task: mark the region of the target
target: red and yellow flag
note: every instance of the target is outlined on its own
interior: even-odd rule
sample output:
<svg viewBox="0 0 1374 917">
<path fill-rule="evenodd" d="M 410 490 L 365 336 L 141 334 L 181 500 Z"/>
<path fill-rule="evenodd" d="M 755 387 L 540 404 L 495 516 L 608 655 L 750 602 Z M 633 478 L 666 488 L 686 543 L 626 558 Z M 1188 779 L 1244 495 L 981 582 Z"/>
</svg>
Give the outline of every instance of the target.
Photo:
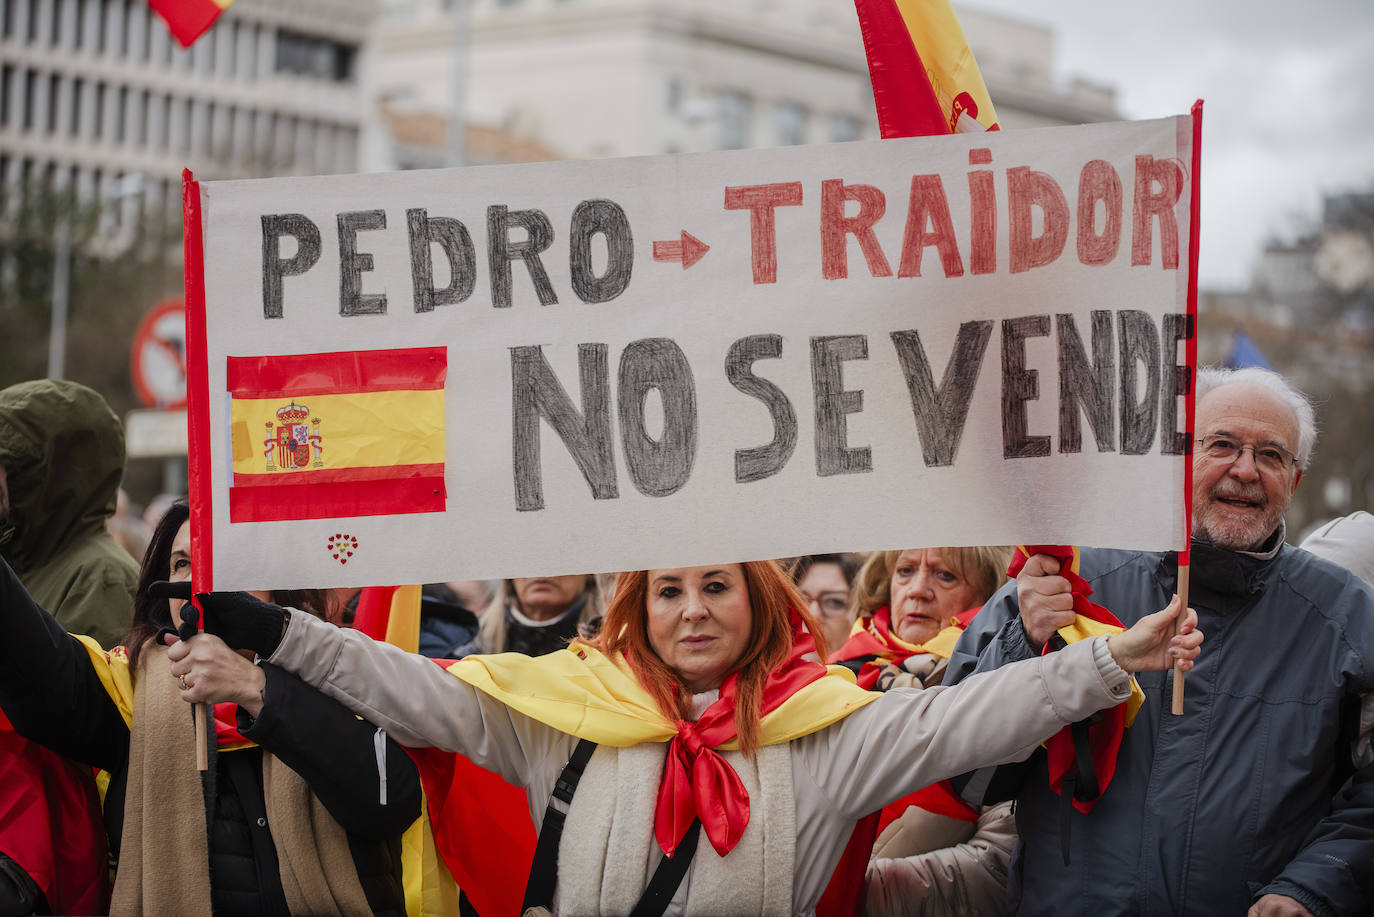
<svg viewBox="0 0 1374 917">
<path fill-rule="evenodd" d="M 4 713 L 0 711 L 0 840 L 6 855 L 21 867 L 42 891 L 51 913 L 68 914 L 106 913 L 110 896 L 105 832 L 100 813 L 100 801 L 91 769 L 77 764 L 17 734 Z"/>
<path fill-rule="evenodd" d="M 949 0 L 855 0 L 868 61 L 882 137 L 924 136 L 998 129 L 997 119 L 983 79 Z"/>
<path fill-rule="evenodd" d="M 1061 565 L 1058 575 L 1069 581 L 1076 617 L 1074 622 L 1058 629 L 1057 634 L 1067 644 L 1094 637 L 1124 632 L 1126 628 L 1111 611 L 1089 600 L 1093 590 L 1080 573 L 1080 552 L 1078 546 L 1056 545 L 1020 545 L 1014 552 L 1006 575 L 1015 579 L 1032 555 L 1043 554 L 1058 560 Z M 1127 700 L 1100 713 L 1089 728 L 1088 737 L 1098 790 L 1098 797 L 1085 802 L 1074 798 L 1073 805 L 1086 814 L 1092 809 L 1113 778 L 1120 745 L 1126 728 L 1130 726 L 1144 700 L 1144 695 L 1136 680 L 1131 678 L 1131 695 Z M 1077 773 L 1077 757 L 1071 727 L 1064 727 L 1046 742 L 1051 789 L 1060 794 L 1065 778 Z M 1042 655 L 1054 650 L 1052 640 L 1042 649 Z"/>
<path fill-rule="evenodd" d="M 425 797 L 423 816 L 406 832 L 402 840 L 403 876 L 408 913 L 413 917 L 458 913 L 457 894 L 461 887 L 478 914 L 519 914 L 537 839 L 524 791 L 461 755 L 432 748 L 405 749 L 417 765 Z M 422 592 L 419 585 L 364 588 L 360 594 L 353 627 L 379 641 L 389 642 L 413 653 L 417 649 Z M 444 668 L 453 663 L 449 660 L 434 660 Z"/>
<path fill-rule="evenodd" d="M 183 47 L 189 47 L 205 32 L 211 27 L 221 13 L 230 6 L 233 0 L 148 0 L 150 7 L 163 18 L 172 34 Z"/>
<path fill-rule="evenodd" d="M 229 493 L 230 523 L 332 518 L 444 511 L 446 505 L 444 401 L 446 351 L 445 347 L 228 358 L 227 386 L 231 399 L 233 478 Z"/>
</svg>

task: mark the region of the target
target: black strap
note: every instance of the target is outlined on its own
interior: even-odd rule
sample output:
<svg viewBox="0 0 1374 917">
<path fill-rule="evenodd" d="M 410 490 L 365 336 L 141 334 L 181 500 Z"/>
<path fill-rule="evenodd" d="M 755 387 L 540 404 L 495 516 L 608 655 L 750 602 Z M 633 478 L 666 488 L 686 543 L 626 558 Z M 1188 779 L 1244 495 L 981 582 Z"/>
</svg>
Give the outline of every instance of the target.
<svg viewBox="0 0 1374 917">
<path fill-rule="evenodd" d="M 1074 769 L 1061 780 L 1060 825 L 1061 851 L 1065 867 L 1070 865 L 1070 841 L 1072 818 L 1075 810 L 1073 804 L 1074 800 L 1085 803 L 1095 801 L 1101 795 L 1090 743 L 1090 728 L 1101 718 L 1096 715 L 1071 724 L 1070 729 L 1075 751 Z"/>
<path fill-rule="evenodd" d="M 1073 723 L 1070 729 L 1075 751 L 1075 759 L 1077 778 L 1077 788 L 1074 798 L 1081 802 L 1093 802 L 1100 796 L 1099 783 L 1092 754 L 1090 739 L 1090 728 L 1099 718 L 1095 716 Z"/>
<path fill-rule="evenodd" d="M 582 738 L 557 780 L 543 819 L 522 905 L 522 912 L 532 908 L 545 908 L 551 910 L 558 879 L 558 851 L 567 812 L 554 807 L 554 799 L 569 807 L 586 766 L 597 744 Z M 634 917 L 662 917 L 686 874 L 697 848 L 701 829 L 700 819 L 693 820 L 672 857 L 663 857 L 631 914 Z"/>
<path fill-rule="evenodd" d="M 701 829 L 701 821 L 695 818 L 671 857 L 663 857 L 635 908 L 631 913 L 631 917 L 662 917 L 686 874 L 697 848 Z"/>
<path fill-rule="evenodd" d="M 586 765 L 597 745 L 589 740 L 581 739 L 557 780 L 544 815 L 522 905 L 522 912 L 531 908 L 546 908 L 551 910 L 558 877 L 558 852 L 567 811 L 555 807 L 554 800 L 561 801 L 566 807 L 570 805 Z"/>
</svg>

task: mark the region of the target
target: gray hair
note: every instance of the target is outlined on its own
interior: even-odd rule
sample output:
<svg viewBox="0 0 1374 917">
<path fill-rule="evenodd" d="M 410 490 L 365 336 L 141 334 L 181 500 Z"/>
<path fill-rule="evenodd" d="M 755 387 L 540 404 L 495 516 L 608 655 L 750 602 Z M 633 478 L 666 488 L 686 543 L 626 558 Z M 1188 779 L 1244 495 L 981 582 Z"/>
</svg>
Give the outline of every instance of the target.
<svg viewBox="0 0 1374 917">
<path fill-rule="evenodd" d="M 507 627 L 506 612 L 507 606 L 517 602 L 514 585 L 512 579 L 503 579 L 480 617 L 479 627 L 475 637 L 479 647 L 478 652 L 486 654 L 507 652 Z M 588 574 L 582 593 L 586 598 L 579 616 L 579 623 L 586 623 L 602 615 L 605 607 L 599 582 L 595 575 Z"/>
<path fill-rule="evenodd" d="M 1199 401 L 1209 391 L 1231 384 L 1247 384 L 1263 388 L 1273 394 L 1293 412 L 1299 428 L 1299 436 L 1295 457 L 1297 467 L 1306 468 L 1310 461 L 1317 434 L 1315 411 L 1310 399 L 1275 372 L 1255 367 L 1232 369 L 1216 367 L 1200 367 L 1197 374 L 1196 397 Z"/>
</svg>

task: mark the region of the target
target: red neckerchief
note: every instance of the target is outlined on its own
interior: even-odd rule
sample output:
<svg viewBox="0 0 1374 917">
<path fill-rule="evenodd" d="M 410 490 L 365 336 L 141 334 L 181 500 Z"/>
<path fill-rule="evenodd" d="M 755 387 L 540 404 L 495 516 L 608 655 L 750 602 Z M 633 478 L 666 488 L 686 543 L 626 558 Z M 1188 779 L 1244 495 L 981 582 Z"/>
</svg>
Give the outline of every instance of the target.
<svg viewBox="0 0 1374 917">
<path fill-rule="evenodd" d="M 709 841 L 720 856 L 725 857 L 738 842 L 750 818 L 750 801 L 746 790 L 737 773 L 714 748 L 737 737 L 734 716 L 735 693 L 739 674 L 731 674 L 720 687 L 720 697 L 703 712 L 696 722 L 677 720 L 678 734 L 670 741 L 665 767 L 658 794 L 655 815 L 655 836 L 665 855 L 671 856 L 694 819 L 699 819 Z M 793 653 L 783 665 L 769 674 L 763 689 L 760 715 L 767 715 L 803 687 L 827 675 L 824 665 L 801 658 L 815 649 L 811 637 L 800 631 L 800 619 L 793 613 Z"/>
<path fill-rule="evenodd" d="M 1123 624 L 1113 613 L 1088 599 L 1094 590 L 1076 570 L 1079 550 L 1074 546 L 1054 545 L 1026 545 L 1023 552 L 1019 549 L 1014 552 L 1007 574 L 1015 579 L 1032 554 L 1044 554 L 1060 561 L 1061 568 L 1058 574 L 1069 581 L 1075 613 L 1099 622 L 1124 628 Z M 1074 799 L 1073 804 L 1080 812 L 1089 813 L 1106 790 L 1113 777 L 1120 745 L 1124 736 L 1127 703 L 1123 702 L 1101 712 L 1089 728 L 1089 744 L 1098 782 L 1099 796 L 1086 802 Z M 1046 743 L 1050 784 L 1053 791 L 1059 795 L 1064 777 L 1076 770 L 1076 755 L 1070 726 L 1064 727 Z M 1054 651 L 1048 641 L 1042 649 L 1042 656 Z"/>
<path fill-rule="evenodd" d="M 874 660 L 863 665 L 857 675 L 858 684 L 866 690 L 873 690 L 884 666 L 890 664 L 901 667 L 908 658 L 918 654 L 911 645 L 901 640 L 891 633 L 890 606 L 884 605 L 866 620 L 863 630 L 852 635 L 840 649 L 831 656 L 831 663 L 873 656 Z M 962 612 L 951 619 L 951 625 L 964 629 L 981 608 L 981 605 Z"/>
</svg>

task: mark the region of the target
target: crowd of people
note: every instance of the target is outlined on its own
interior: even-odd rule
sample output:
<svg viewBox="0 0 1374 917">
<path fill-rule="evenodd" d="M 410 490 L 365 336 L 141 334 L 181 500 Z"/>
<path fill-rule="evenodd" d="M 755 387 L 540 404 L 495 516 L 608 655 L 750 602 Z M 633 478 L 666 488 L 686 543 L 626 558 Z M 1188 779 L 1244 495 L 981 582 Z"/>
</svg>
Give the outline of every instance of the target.
<svg viewBox="0 0 1374 917">
<path fill-rule="evenodd" d="M 114 525 L 124 453 L 119 421 L 96 393 L 70 382 L 32 381 L 0 393 L 0 914 L 400 914 L 408 908 L 403 836 L 422 812 L 420 748 L 458 753 L 523 790 L 538 837 L 521 910 L 565 914 L 1248 914 L 1258 917 L 1371 914 L 1374 876 L 1374 517 L 1356 512 L 1290 546 L 1283 515 L 1313 453 L 1317 421 L 1308 400 L 1270 372 L 1205 370 L 1198 376 L 1189 608 L 1180 601 L 1177 555 L 1111 550 L 946 546 L 638 571 L 425 586 L 418 655 L 375 640 L 350 627 L 357 596 L 324 589 L 201 595 L 205 631 L 190 616 L 189 506 L 164 500 L 146 527 Z M 192 710 L 207 710 L 206 770 L 198 769 Z M 1169 714 L 1174 680 L 1187 673 L 1183 716 Z M 1090 602 L 1109 610 L 1120 627 L 1083 616 Z"/>
</svg>

